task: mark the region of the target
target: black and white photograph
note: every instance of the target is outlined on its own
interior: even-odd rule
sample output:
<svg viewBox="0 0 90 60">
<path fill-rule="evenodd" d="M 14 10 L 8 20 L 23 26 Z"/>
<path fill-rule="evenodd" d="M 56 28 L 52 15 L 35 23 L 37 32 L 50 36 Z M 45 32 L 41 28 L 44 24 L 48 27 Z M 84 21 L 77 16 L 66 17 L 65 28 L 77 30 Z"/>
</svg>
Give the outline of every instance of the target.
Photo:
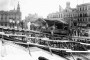
<svg viewBox="0 0 90 60">
<path fill-rule="evenodd" d="M 90 60 L 90 0 L 0 0 L 0 60 Z"/>
</svg>

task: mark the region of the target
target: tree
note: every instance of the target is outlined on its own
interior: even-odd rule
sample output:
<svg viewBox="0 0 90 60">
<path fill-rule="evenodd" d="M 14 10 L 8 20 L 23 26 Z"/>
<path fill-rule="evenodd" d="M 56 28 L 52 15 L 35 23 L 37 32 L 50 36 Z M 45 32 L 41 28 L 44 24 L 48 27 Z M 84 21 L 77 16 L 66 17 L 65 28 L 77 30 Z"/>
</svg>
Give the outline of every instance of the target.
<svg viewBox="0 0 90 60">
<path fill-rule="evenodd" d="M 38 19 L 38 15 L 36 14 L 29 14 L 26 18 L 25 16 L 25 21 L 28 22 L 32 22 L 37 20 Z"/>
<path fill-rule="evenodd" d="M 25 24 L 26 28 L 28 28 L 27 24 L 30 23 L 34 22 L 39 19 L 39 16 L 36 14 L 30 14 L 26 17 L 25 18 Z"/>
</svg>

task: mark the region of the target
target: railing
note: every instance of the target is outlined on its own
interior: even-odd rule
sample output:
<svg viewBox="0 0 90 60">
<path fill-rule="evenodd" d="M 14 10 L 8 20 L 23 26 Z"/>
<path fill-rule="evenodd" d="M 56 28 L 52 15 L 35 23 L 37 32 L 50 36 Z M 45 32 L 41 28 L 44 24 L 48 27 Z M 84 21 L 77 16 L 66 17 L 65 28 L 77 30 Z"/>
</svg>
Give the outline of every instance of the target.
<svg viewBox="0 0 90 60">
<path fill-rule="evenodd" d="M 90 45 L 90 37 L 80 36 L 72 36 L 72 40 L 76 42 L 80 42 L 78 43 L 85 45 Z"/>
<path fill-rule="evenodd" d="M 33 44 L 34 45 L 35 44 L 39 46 L 40 45 L 41 46 L 45 46 L 43 47 L 47 46 L 48 48 L 48 45 L 51 49 L 64 50 L 69 50 L 67 49 L 75 50 L 74 46 L 75 47 L 81 46 L 81 47 L 83 46 L 79 43 L 73 42 L 75 41 L 63 40 L 52 40 L 45 38 L 40 38 L 42 37 L 38 38 L 40 37 L 34 37 L 36 36 L 32 37 L 27 35 L 28 34 L 22 35 L 14 34 L 10 34 L 0 33 L 2 35 L 8 36 L 21 37 L 21 38 L 24 37 L 29 40 L 26 41 L 30 43 L 29 44 Z M 26 32 L 27 31 L 30 33 L 34 33 L 32 32 L 36 33 L 40 33 L 39 34 L 42 32 L 39 32 L 31 30 L 24 30 L 24 29 L 22 30 Z M 9 29 L 5 27 L 0 27 L 0 28 L 5 29 Z M 27 44 L 28 43 L 21 43 L 23 44 Z M 13 28 L 8 28 L 11 29 Z M 19 31 L 21 31 L 20 29 Z M 47 45 L 47 43 L 48 43 L 48 44 Z"/>
</svg>

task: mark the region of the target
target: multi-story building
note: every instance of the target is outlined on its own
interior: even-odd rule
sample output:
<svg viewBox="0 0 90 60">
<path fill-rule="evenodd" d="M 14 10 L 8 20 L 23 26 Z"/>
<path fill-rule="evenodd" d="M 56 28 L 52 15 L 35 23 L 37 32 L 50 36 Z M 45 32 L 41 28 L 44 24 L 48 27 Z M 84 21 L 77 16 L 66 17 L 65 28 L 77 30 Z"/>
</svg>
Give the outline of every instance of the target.
<svg viewBox="0 0 90 60">
<path fill-rule="evenodd" d="M 63 21 L 68 23 L 69 25 L 70 23 L 69 27 L 70 25 L 71 27 L 71 23 L 73 15 L 76 15 L 76 9 L 75 8 L 71 8 L 70 6 L 70 2 L 67 2 L 66 4 L 66 8 L 64 10 L 60 5 L 59 8 L 59 12 L 49 14 L 47 17 L 47 19 L 51 19 Z"/>
<path fill-rule="evenodd" d="M 63 10 L 60 6 L 59 8 L 59 12 L 49 14 L 47 17 L 48 19 L 52 19 L 56 20 L 54 19 L 66 21 L 69 25 L 71 30 L 72 30 L 72 33 L 70 33 L 74 36 L 80 36 L 84 34 L 85 32 L 86 31 L 88 31 L 86 30 L 90 28 L 90 3 L 81 4 L 76 6 L 76 8 L 71 8 L 70 6 L 70 2 L 67 2 L 66 4 L 66 8 L 64 9 Z M 83 32 L 84 30 L 84 33 L 81 32 Z"/>
<path fill-rule="evenodd" d="M 21 20 L 21 15 L 20 6 L 18 2 L 17 9 L 15 11 L 15 7 L 13 10 L 7 11 L 0 11 L 0 25 L 6 25 L 4 26 L 10 25 L 8 24 L 12 22 L 13 23 L 14 23 Z"/>
<path fill-rule="evenodd" d="M 78 25 L 77 23 L 78 27 L 86 28 L 90 26 L 90 3 L 85 3 L 87 4 L 82 4 L 77 6 L 78 19 L 77 17 L 78 21 Z"/>
<path fill-rule="evenodd" d="M 75 34 L 73 35 L 84 36 L 85 36 L 86 30 L 87 32 L 89 28 L 90 30 L 90 3 L 87 3 L 78 5 L 77 4 L 76 11 L 77 16 L 75 17 L 74 15 L 73 19 L 76 21 L 73 21 L 74 26 L 76 26 L 77 29 L 74 29 L 75 31 L 74 30 Z M 74 27 L 74 28 L 75 28 L 76 27 Z"/>
<path fill-rule="evenodd" d="M 47 17 L 47 19 L 54 20 L 63 20 L 64 14 L 63 15 L 63 10 L 61 6 L 59 6 L 59 12 L 54 13 L 50 13 Z"/>
</svg>

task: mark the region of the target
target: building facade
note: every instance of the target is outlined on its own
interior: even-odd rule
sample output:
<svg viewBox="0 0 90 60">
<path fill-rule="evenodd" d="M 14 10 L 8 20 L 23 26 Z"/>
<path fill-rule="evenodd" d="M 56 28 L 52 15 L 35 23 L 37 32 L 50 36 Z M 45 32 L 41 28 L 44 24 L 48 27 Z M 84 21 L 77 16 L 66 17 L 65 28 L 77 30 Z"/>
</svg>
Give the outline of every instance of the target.
<svg viewBox="0 0 90 60">
<path fill-rule="evenodd" d="M 88 3 L 84 4 L 82 4 L 77 6 L 77 12 L 78 16 L 77 21 L 78 19 L 78 25 L 77 23 L 78 27 L 87 28 L 85 27 L 90 27 L 90 4 Z"/>
<path fill-rule="evenodd" d="M 59 12 L 49 14 L 47 17 L 47 19 L 48 19 L 61 20 L 66 22 L 71 25 L 68 26 L 72 26 L 71 22 L 74 14 L 75 16 L 76 14 L 76 9 L 75 8 L 71 8 L 70 6 L 70 2 L 67 2 L 66 4 L 66 8 L 64 10 L 60 5 L 59 8 Z"/>
<path fill-rule="evenodd" d="M 75 32 L 74 30 L 74 35 L 81 36 L 86 36 L 86 32 L 90 29 L 90 3 L 87 3 L 78 5 L 77 4 L 76 11 L 77 16 L 75 17 L 76 16 L 73 17 L 74 21 L 73 19 L 74 28 Z"/>
<path fill-rule="evenodd" d="M 89 30 L 90 29 L 90 3 L 84 3 L 84 4 L 77 5 L 76 8 L 72 8 L 70 7 L 70 2 L 68 2 L 66 3 L 66 8 L 65 9 L 62 9 L 61 7 L 59 7 L 59 12 L 56 13 L 52 13 L 47 16 L 48 19 L 58 19 L 58 20 L 63 20 L 66 21 L 69 24 L 69 28 L 72 30 L 72 33 L 71 33 L 73 36 L 83 36 L 85 34 L 85 31 Z M 84 33 L 83 33 L 84 32 Z"/>
<path fill-rule="evenodd" d="M 8 23 L 16 23 L 16 22 L 21 20 L 21 15 L 20 6 L 18 2 L 17 9 L 13 8 L 15 9 L 8 11 L 0 11 L 0 25 L 5 25 L 6 26 L 10 24 Z"/>
</svg>

